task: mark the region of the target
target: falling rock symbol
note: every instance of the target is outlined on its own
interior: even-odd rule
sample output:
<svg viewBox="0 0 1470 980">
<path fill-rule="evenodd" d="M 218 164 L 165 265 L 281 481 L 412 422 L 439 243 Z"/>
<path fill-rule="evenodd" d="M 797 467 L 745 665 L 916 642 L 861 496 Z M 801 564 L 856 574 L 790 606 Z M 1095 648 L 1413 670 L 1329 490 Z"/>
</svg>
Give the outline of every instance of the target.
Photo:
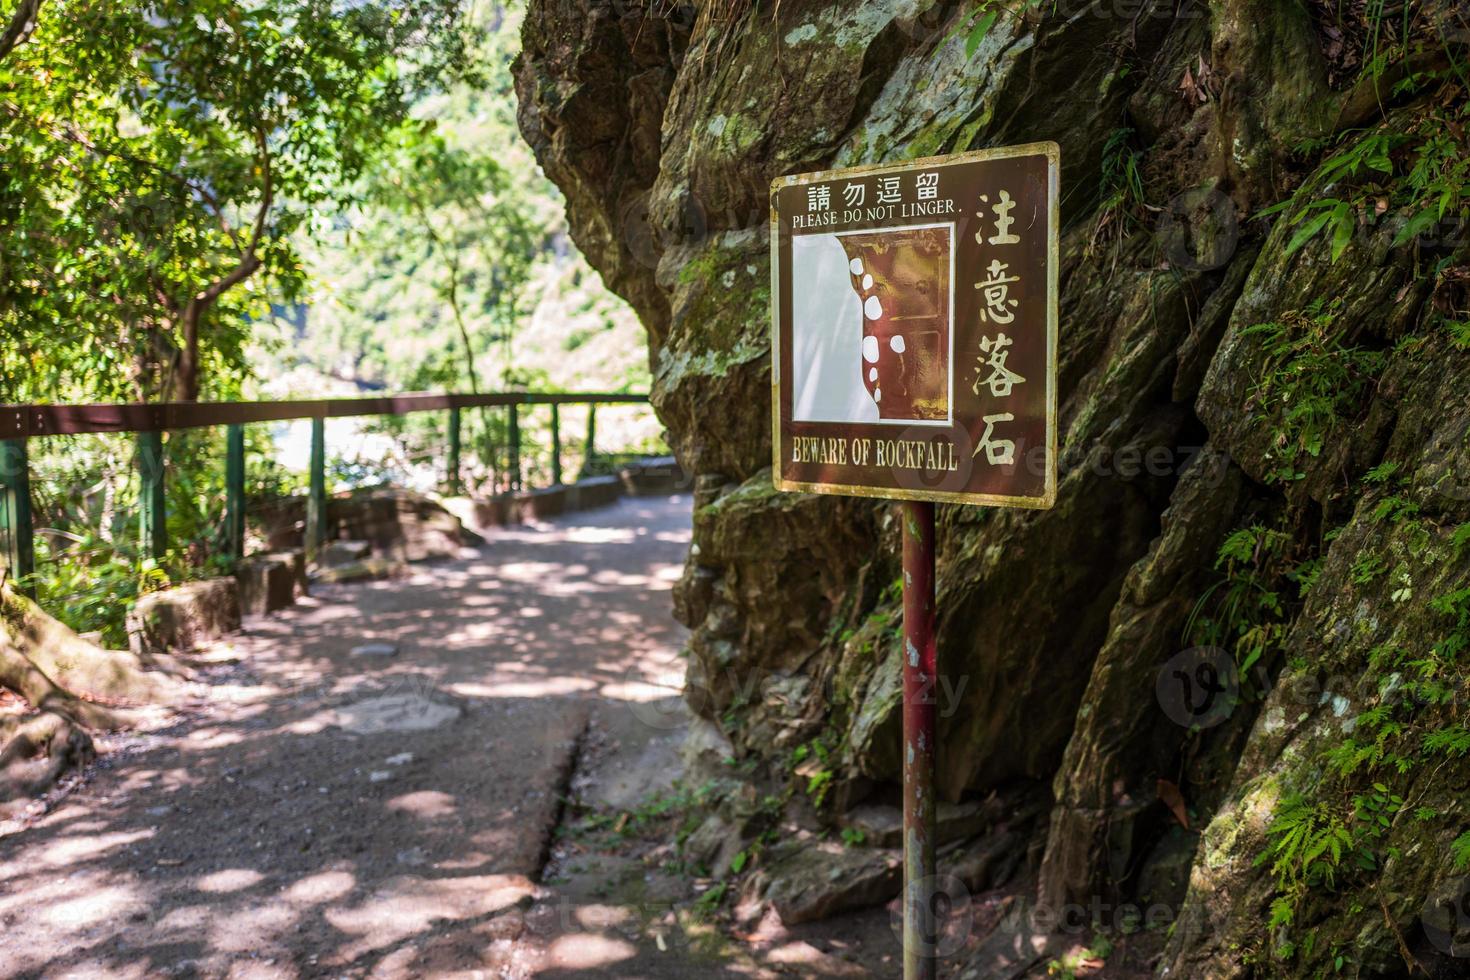
<svg viewBox="0 0 1470 980">
<path fill-rule="evenodd" d="M 945 227 L 863 232 L 838 237 L 849 258 L 850 285 L 859 298 L 863 314 L 861 328 L 862 380 L 882 419 L 905 420 L 937 420 L 949 418 L 950 328 L 950 231 Z"/>
</svg>

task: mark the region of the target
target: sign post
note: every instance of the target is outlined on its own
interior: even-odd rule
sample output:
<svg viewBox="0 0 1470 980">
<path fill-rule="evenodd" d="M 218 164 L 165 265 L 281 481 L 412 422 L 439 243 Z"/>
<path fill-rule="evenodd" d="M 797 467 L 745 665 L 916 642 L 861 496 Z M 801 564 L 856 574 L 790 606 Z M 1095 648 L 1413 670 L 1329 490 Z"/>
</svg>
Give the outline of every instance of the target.
<svg viewBox="0 0 1470 980">
<path fill-rule="evenodd" d="M 773 182 L 771 219 L 774 482 L 780 490 L 903 500 L 904 978 L 934 978 L 943 928 L 935 868 L 936 762 L 935 502 L 1040 509 L 1052 507 L 1056 492 L 1056 382 L 1059 150 L 1055 143 L 1037 143 L 906 162 L 783 177 Z"/>
<path fill-rule="evenodd" d="M 935 635 L 935 582 L 934 503 L 926 501 L 905 501 L 902 505 L 903 618 L 904 656 L 902 675 L 904 760 L 903 767 L 904 908 L 903 949 L 905 978 L 932 978 L 935 974 L 939 921 L 935 900 L 936 805 L 933 791 L 937 741 L 934 691 L 937 666 Z"/>
</svg>

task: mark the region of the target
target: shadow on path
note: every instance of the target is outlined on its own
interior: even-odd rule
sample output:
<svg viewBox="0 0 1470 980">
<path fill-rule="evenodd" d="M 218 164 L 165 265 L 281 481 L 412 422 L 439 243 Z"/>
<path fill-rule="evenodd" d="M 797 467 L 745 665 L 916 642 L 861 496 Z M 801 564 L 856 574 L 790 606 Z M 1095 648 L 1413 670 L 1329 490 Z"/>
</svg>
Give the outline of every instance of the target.
<svg viewBox="0 0 1470 980">
<path fill-rule="evenodd" d="M 522 940 L 524 908 L 545 891 L 536 884 L 589 713 L 606 701 L 643 701 L 678 693 L 684 632 L 670 619 L 670 592 L 688 548 L 690 499 L 685 497 L 634 499 L 537 527 L 495 531 L 473 558 L 415 567 L 408 578 L 353 586 L 321 586 L 297 608 L 252 623 L 228 644 L 237 659 L 210 672 L 210 703 L 167 729 L 105 739 L 103 761 L 84 785 L 28 830 L 0 841 L 0 977 L 535 975 L 543 951 Z M 577 955 L 611 965 L 623 954 L 613 940 L 588 934 Z M 352 656 L 352 649 L 374 640 L 398 645 L 394 656 Z"/>
</svg>

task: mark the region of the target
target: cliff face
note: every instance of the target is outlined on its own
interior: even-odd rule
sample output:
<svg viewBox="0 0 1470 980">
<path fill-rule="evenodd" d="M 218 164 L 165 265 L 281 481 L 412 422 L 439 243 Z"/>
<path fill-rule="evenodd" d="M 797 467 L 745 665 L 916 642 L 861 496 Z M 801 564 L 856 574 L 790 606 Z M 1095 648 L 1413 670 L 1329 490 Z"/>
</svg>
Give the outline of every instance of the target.
<svg viewBox="0 0 1470 980">
<path fill-rule="evenodd" d="M 1046 513 L 940 508 L 941 783 L 947 798 L 1045 798 L 1051 813 L 1030 828 L 1041 903 L 1157 902 L 1178 911 L 1163 963 L 1172 976 L 1309 976 L 1350 962 L 1362 977 L 1453 969 L 1470 925 L 1452 898 L 1470 854 L 1463 713 L 1470 614 L 1470 339 L 1462 183 L 1468 176 L 1464 84 L 1454 65 L 1469 35 L 1458 5 L 1425 5 L 1376 21 L 1361 4 L 1267 0 L 1010 3 L 980 32 L 973 4 L 933 2 L 653 5 L 531 0 L 517 75 L 522 130 L 566 198 L 574 239 L 648 326 L 656 406 L 682 463 L 696 474 L 695 541 L 678 594 L 678 614 L 692 627 L 686 697 L 747 756 L 779 772 L 795 748 L 819 741 L 830 758 L 829 811 L 887 793 L 897 776 L 896 531 L 887 505 L 773 493 L 770 480 L 768 183 L 777 175 L 1048 138 L 1063 146 L 1063 216 L 1060 385 L 1063 452 L 1058 504 Z"/>
</svg>

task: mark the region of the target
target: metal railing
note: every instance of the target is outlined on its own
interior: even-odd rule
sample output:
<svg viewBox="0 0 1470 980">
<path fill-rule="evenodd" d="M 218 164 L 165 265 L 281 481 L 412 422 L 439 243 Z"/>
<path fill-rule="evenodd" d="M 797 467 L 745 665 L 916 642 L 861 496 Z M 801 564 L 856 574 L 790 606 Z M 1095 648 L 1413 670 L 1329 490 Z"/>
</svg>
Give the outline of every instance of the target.
<svg viewBox="0 0 1470 980">
<path fill-rule="evenodd" d="M 597 405 L 647 403 L 647 395 L 616 393 L 547 393 L 513 392 L 484 394 L 413 394 L 384 397 L 258 402 L 52 405 L 0 405 L 0 509 L 5 519 L 5 564 L 14 579 L 26 580 L 36 571 L 28 444 L 29 439 L 72 434 L 133 433 L 137 435 L 137 463 L 141 482 L 140 519 L 144 550 L 152 557 L 161 558 L 169 549 L 166 521 L 164 431 L 227 426 L 224 536 L 227 555 L 244 558 L 246 493 L 244 425 L 261 422 L 311 420 L 311 437 L 305 539 L 309 555 L 320 547 L 326 530 L 326 419 L 401 415 L 431 411 L 446 411 L 447 492 L 462 492 L 461 413 L 466 408 L 504 408 L 507 413 L 510 489 L 521 490 L 521 407 L 550 406 L 552 485 L 562 484 L 560 406 L 583 405 L 589 407 L 584 453 L 588 460 L 594 456 Z"/>
</svg>

